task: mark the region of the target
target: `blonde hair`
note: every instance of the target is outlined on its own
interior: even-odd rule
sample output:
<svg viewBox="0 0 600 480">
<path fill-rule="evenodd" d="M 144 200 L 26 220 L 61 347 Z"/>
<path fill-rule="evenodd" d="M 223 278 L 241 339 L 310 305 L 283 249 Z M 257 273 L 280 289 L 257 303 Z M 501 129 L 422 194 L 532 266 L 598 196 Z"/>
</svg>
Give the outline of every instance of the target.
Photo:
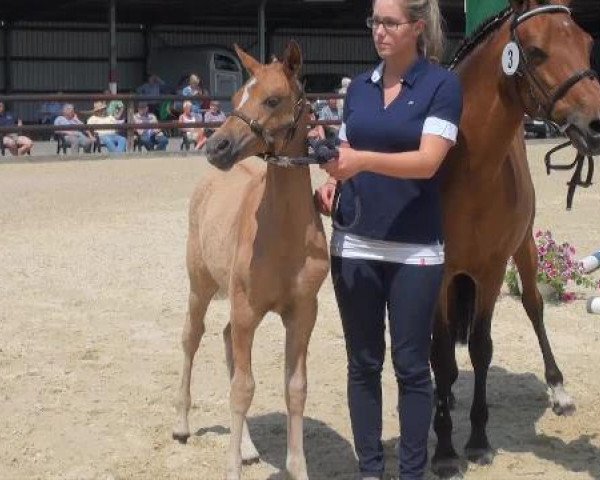
<svg viewBox="0 0 600 480">
<path fill-rule="evenodd" d="M 418 49 L 421 54 L 427 58 L 437 62 L 441 61 L 444 53 L 445 45 L 445 37 L 442 26 L 443 20 L 441 14 L 438 0 L 402 0 L 403 7 L 410 21 L 415 22 L 421 20 L 425 21 L 425 28 L 418 41 Z M 373 0 L 373 5 L 376 1 L 377 0 Z"/>
<path fill-rule="evenodd" d="M 192 102 L 188 100 L 186 100 L 182 103 L 182 107 L 184 108 L 189 106 L 190 107 L 192 106 Z"/>
</svg>

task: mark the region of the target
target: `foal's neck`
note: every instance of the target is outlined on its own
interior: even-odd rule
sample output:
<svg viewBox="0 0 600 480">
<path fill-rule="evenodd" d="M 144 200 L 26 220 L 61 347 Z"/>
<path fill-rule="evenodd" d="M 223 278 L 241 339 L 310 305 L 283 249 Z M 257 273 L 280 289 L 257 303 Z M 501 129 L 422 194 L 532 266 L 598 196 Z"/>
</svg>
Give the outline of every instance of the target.
<svg viewBox="0 0 600 480">
<path fill-rule="evenodd" d="M 265 197 L 272 201 L 269 206 L 279 209 L 288 209 L 292 212 L 294 217 L 306 210 L 307 203 L 312 209 L 312 191 L 309 166 L 301 166 L 283 167 L 268 163 L 266 176 Z M 308 119 L 307 114 L 303 113 L 298 123 L 295 133 L 282 153 L 283 156 L 307 156 L 307 151 L 306 139 Z"/>
</svg>

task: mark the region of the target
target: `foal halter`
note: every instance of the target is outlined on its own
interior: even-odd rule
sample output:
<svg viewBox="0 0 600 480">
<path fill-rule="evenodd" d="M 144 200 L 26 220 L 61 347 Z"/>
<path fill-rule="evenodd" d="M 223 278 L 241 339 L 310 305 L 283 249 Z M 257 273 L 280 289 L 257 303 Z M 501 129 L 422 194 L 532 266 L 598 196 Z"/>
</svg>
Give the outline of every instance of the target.
<svg viewBox="0 0 600 480">
<path fill-rule="evenodd" d="M 519 51 L 520 57 L 523 61 L 519 65 L 517 69 L 517 75 L 528 80 L 531 96 L 538 105 L 538 112 L 543 112 L 548 119 L 552 119 L 552 114 L 557 102 L 563 98 L 572 87 L 585 78 L 598 79 L 597 73 L 593 69 L 582 70 L 575 73 L 553 91 L 549 93 L 531 67 L 517 33 L 517 27 L 532 17 L 543 14 L 565 13 L 571 16 L 571 9 L 562 5 L 545 5 L 527 11 L 519 15 L 514 15 L 511 25 L 511 39 L 516 45 Z M 539 97 L 535 95 L 532 83 L 544 98 L 540 101 Z M 558 128 L 562 131 L 566 130 L 570 125 L 568 122 Z"/>
<path fill-rule="evenodd" d="M 286 135 L 282 149 L 285 150 L 285 148 L 297 132 L 299 122 L 306 105 L 306 97 L 302 90 L 293 108 L 294 112 L 292 121 L 281 127 L 269 130 L 256 119 L 250 118 L 249 116 L 237 109 L 231 112 L 230 116 L 237 117 L 247 124 L 253 133 L 265 143 L 266 150 L 263 154 L 263 159 L 266 160 L 272 159 L 276 160 L 282 156 L 274 152 L 275 148 L 275 138 L 273 133 L 283 129 L 287 129 Z"/>
</svg>

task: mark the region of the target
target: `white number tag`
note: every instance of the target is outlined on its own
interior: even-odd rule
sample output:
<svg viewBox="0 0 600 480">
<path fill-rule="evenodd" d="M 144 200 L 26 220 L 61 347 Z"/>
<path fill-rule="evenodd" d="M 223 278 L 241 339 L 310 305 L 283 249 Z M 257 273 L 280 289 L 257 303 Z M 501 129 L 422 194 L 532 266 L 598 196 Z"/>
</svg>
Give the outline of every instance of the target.
<svg viewBox="0 0 600 480">
<path fill-rule="evenodd" d="M 509 76 L 513 76 L 517 71 L 519 66 L 520 58 L 519 50 L 515 42 L 509 42 L 505 47 L 503 52 L 502 59 L 502 65 L 504 73 Z"/>
</svg>

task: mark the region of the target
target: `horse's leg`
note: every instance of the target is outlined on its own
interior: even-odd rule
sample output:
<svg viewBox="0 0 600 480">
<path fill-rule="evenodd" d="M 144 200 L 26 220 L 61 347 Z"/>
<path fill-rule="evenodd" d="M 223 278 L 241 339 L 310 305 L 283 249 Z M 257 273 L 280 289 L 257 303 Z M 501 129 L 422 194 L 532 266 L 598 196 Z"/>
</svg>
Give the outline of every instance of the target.
<svg viewBox="0 0 600 480">
<path fill-rule="evenodd" d="M 469 339 L 469 352 L 474 371 L 475 382 L 473 400 L 470 413 L 471 425 L 471 433 L 465 448 L 465 454 L 470 461 L 483 465 L 492 463 L 493 457 L 493 451 L 488 440 L 486 430 L 488 419 L 487 390 L 487 376 L 492 357 L 493 349 L 491 334 L 491 323 L 495 305 L 504 277 L 505 267 L 503 263 L 499 268 L 494 268 L 488 273 L 487 278 L 481 280 L 477 286 L 477 292 L 476 311 Z"/>
<path fill-rule="evenodd" d="M 563 387 L 563 376 L 557 365 L 547 336 L 543 318 L 543 300 L 537 288 L 536 279 L 538 264 L 537 249 L 533 238 L 529 233 L 516 252 L 514 258 L 523 285 L 522 303 L 535 331 L 542 352 L 545 370 L 545 378 L 550 391 L 550 397 L 553 411 L 558 415 L 569 415 L 575 412 L 575 405 L 571 397 Z"/>
<path fill-rule="evenodd" d="M 458 376 L 458 370 L 455 353 L 455 343 L 454 336 L 445 318 L 437 308 L 431 350 L 431 363 L 434 374 L 436 387 L 434 429 L 438 440 L 431 466 L 433 472 L 438 476 L 444 479 L 461 479 L 465 466 L 461 461 L 452 444 L 452 424 L 451 413 L 452 393 L 451 389 Z"/>
<path fill-rule="evenodd" d="M 259 454 L 251 439 L 246 419 L 244 419 L 242 435 L 241 448 L 242 461 L 247 464 L 252 463 L 259 460 Z M 230 379 L 233 377 L 234 370 L 233 369 L 233 359 L 231 333 L 231 325 L 229 322 L 223 331 L 223 336 L 225 347 L 226 358 Z"/>
<path fill-rule="evenodd" d="M 288 412 L 287 429 L 287 448 L 286 469 L 292 480 L 308 480 L 307 470 L 303 442 L 303 416 L 307 392 L 307 384 L 306 361 L 309 340 L 316 320 L 317 310 L 317 303 L 316 298 L 311 298 L 295 305 L 282 316 L 286 330 L 285 398 Z"/>
<path fill-rule="evenodd" d="M 231 379 L 230 396 L 231 426 L 230 442 L 228 454 L 226 479 L 231 480 L 239 480 L 241 473 L 242 458 L 241 451 L 241 445 L 246 415 L 251 403 L 254 394 L 255 384 L 251 368 L 251 352 L 255 331 L 262 316 L 255 313 L 244 294 L 239 292 L 231 297 L 231 327 L 233 374 Z"/>
<path fill-rule="evenodd" d="M 177 421 L 173 431 L 173 438 L 185 444 L 190 435 L 188 419 L 188 414 L 191 404 L 190 390 L 191 374 L 193 359 L 205 330 L 204 321 L 205 314 L 209 303 L 218 288 L 207 274 L 201 276 L 197 282 L 193 282 L 190 290 L 187 315 L 182 334 L 182 344 L 184 355 L 182 374 L 178 398 L 176 403 L 177 415 Z"/>
</svg>

